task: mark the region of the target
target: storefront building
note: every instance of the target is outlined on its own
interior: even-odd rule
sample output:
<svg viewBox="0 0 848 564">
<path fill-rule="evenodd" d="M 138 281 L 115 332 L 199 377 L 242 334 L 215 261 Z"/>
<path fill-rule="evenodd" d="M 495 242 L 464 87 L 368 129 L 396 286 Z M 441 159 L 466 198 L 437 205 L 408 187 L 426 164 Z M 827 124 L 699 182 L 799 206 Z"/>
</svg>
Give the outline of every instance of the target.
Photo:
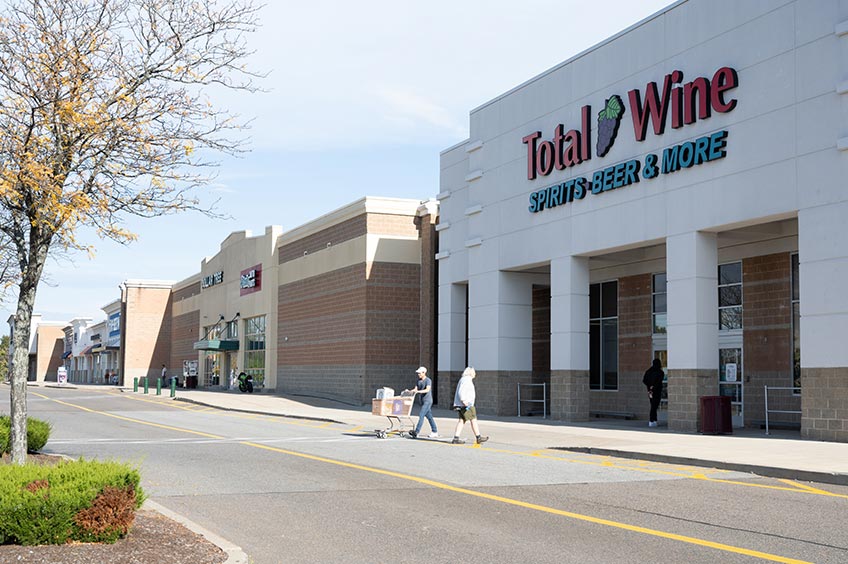
<svg viewBox="0 0 848 564">
<path fill-rule="evenodd" d="M 470 138 L 441 154 L 438 310 L 440 392 L 445 397 L 467 363 L 478 368 L 478 402 L 481 412 L 516 414 L 518 384 L 546 384 L 553 418 L 579 422 L 597 414 L 647 418 L 648 402 L 641 376 L 654 358 L 660 358 L 668 375 L 664 417 L 672 430 L 696 431 L 703 422 L 702 397 L 729 396 L 734 426 L 758 426 L 765 418 L 766 393 L 772 420 L 800 428 L 805 438 L 848 442 L 848 292 L 848 235 L 843 225 L 848 207 L 848 6 L 844 2 L 744 2 L 683 0 L 470 112 Z"/>
<path fill-rule="evenodd" d="M 233 232 L 222 242 L 218 253 L 202 260 L 200 272 L 174 285 L 172 290 L 171 349 L 169 370 L 188 381 L 190 386 L 229 388 L 239 373 L 244 372 L 252 376 L 255 390 L 273 390 L 275 386 L 274 369 L 277 351 L 273 345 L 276 341 L 276 243 L 282 231 L 279 226 L 268 226 L 263 235 L 255 236 L 249 231 Z"/>
<path fill-rule="evenodd" d="M 279 284 L 276 293 L 277 344 L 276 389 L 280 393 L 302 394 L 335 398 L 357 404 L 370 402 L 377 388 L 386 386 L 399 390 L 411 387 L 415 380 L 415 369 L 420 365 L 435 366 L 435 226 L 438 221 L 438 207 L 435 201 L 366 197 L 283 234 L 279 239 L 277 256 Z"/>
<path fill-rule="evenodd" d="M 171 346 L 168 373 L 177 375 L 190 386 L 218 389 L 230 388 L 240 372 L 253 376 L 254 390 L 328 397 L 359 404 L 370 401 L 376 388 L 387 386 L 402 389 L 414 383 L 414 371 L 420 364 L 435 365 L 435 318 L 434 227 L 438 217 L 437 203 L 403 199 L 365 197 L 285 233 L 279 226 L 268 226 L 263 234 L 255 237 L 248 231 L 234 232 L 221 243 L 219 253 L 202 260 L 200 272 L 173 285 L 168 326 Z"/>
<path fill-rule="evenodd" d="M 31 324 L 27 374 L 27 380 L 33 382 L 56 381 L 58 368 L 62 363 L 62 357 L 64 349 L 64 335 L 63 328 L 66 324 L 62 322 L 55 322 L 43 321 L 41 314 L 32 314 Z M 11 341 L 15 329 L 14 316 L 9 316 L 8 321 Z M 4 376 L 4 380 L 12 373 L 13 361 L 11 353 L 8 357 L 9 362 L 8 371 Z"/>
</svg>

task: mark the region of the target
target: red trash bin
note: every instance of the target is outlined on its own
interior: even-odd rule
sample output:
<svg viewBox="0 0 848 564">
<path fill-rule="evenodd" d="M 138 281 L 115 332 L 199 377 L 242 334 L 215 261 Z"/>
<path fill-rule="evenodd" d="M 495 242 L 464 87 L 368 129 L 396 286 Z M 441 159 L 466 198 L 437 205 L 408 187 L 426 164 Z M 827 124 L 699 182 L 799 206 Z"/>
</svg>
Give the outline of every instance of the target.
<svg viewBox="0 0 848 564">
<path fill-rule="evenodd" d="M 703 434 L 732 434 L 731 398 L 727 396 L 702 396 L 700 399 L 701 423 L 699 431 Z"/>
</svg>

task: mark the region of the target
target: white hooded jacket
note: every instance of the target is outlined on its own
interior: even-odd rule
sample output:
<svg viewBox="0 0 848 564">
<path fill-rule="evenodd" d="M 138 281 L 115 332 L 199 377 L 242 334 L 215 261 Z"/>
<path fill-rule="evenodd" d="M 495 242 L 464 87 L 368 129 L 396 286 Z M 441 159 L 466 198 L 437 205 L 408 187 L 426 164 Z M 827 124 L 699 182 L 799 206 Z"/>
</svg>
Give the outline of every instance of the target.
<svg viewBox="0 0 848 564">
<path fill-rule="evenodd" d="M 465 407 L 474 405 L 476 398 L 476 392 L 472 377 L 468 376 L 464 376 L 459 379 L 453 405 L 456 407 Z"/>
</svg>

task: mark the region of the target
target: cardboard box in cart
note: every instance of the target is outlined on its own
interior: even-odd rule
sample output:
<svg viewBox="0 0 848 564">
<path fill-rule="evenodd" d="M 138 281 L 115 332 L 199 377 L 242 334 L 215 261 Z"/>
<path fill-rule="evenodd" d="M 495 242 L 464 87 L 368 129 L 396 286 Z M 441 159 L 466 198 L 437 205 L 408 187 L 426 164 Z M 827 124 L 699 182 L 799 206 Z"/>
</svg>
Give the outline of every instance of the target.
<svg viewBox="0 0 848 564">
<path fill-rule="evenodd" d="M 409 416 L 414 397 L 392 397 L 372 400 L 372 414 L 383 416 Z"/>
</svg>

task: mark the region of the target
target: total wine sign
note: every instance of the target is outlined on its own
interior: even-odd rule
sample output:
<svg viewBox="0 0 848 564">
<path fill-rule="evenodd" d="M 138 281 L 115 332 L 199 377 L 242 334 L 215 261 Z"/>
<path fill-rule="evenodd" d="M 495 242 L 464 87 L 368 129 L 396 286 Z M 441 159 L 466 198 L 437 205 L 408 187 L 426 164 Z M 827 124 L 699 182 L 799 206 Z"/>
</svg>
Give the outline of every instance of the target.
<svg viewBox="0 0 848 564">
<path fill-rule="evenodd" d="M 684 84 L 682 71 L 675 70 L 665 76 L 660 90 L 656 82 L 649 82 L 643 92 L 638 89 L 628 91 L 626 104 L 617 93 L 607 98 L 597 118 L 597 141 L 594 148 L 597 157 L 605 157 L 613 147 L 623 119 L 628 109 L 636 142 L 645 141 L 649 124 L 655 135 L 662 135 L 669 123 L 673 130 L 710 118 L 712 112 L 727 113 L 735 109 L 738 101 L 727 93 L 739 85 L 737 71 L 730 67 L 721 67 L 710 78 L 700 76 Z M 528 209 L 533 213 L 581 200 L 588 194 L 598 194 L 637 183 L 642 179 L 650 179 L 726 157 L 727 131 L 723 130 L 663 149 L 662 156 L 648 153 L 643 160 L 633 159 L 594 171 L 590 177 L 578 177 L 531 192 Z M 563 123 L 556 126 L 550 139 L 543 139 L 541 130 L 522 137 L 527 153 L 527 180 L 534 180 L 590 160 L 592 156 L 591 105 L 581 107 L 581 128 L 566 131 Z"/>
</svg>

